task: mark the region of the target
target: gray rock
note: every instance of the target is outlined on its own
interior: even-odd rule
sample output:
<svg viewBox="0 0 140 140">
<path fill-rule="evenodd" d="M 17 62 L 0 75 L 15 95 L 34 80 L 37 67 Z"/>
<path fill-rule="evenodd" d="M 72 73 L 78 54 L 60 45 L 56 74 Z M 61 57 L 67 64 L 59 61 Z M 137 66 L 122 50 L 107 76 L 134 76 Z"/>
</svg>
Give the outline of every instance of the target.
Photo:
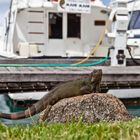
<svg viewBox="0 0 140 140">
<path fill-rule="evenodd" d="M 80 96 L 69 98 L 64 99 L 59 101 L 59 102 L 54 105 L 49 113 L 47 120 L 50 123 L 61 123 L 77 121 L 82 117 L 82 121 L 88 123 L 90 123 L 102 121 L 128 121 L 130 118 L 127 110 L 123 103 L 117 98 L 111 95 L 98 93 L 93 93 L 91 94 Z"/>
</svg>

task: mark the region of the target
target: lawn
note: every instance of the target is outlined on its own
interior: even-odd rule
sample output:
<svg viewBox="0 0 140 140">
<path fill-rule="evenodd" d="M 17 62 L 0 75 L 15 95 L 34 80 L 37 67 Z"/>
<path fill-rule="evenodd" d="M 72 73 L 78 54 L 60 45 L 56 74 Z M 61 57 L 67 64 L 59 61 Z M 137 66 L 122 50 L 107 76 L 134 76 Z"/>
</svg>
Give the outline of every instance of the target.
<svg viewBox="0 0 140 140">
<path fill-rule="evenodd" d="M 131 121 L 127 122 L 118 122 L 110 123 L 104 122 L 93 124 L 87 124 L 83 123 L 80 121 L 77 123 L 55 124 L 40 124 L 33 123 L 32 125 L 24 126 L 19 125 L 15 126 L 10 126 L 0 125 L 0 140 L 140 140 L 140 118 L 136 118 Z"/>
</svg>

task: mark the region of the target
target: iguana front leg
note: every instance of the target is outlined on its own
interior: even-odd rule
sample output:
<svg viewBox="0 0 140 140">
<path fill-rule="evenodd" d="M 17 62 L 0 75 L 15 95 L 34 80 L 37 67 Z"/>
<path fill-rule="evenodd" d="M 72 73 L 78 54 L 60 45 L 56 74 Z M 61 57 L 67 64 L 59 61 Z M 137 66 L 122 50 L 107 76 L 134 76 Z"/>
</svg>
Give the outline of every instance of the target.
<svg viewBox="0 0 140 140">
<path fill-rule="evenodd" d="M 96 83 L 92 85 L 83 86 L 80 90 L 82 94 L 88 94 L 93 92 L 94 93 L 99 93 L 100 91 L 100 82 Z"/>
<path fill-rule="evenodd" d="M 97 83 L 95 86 L 95 93 L 100 93 L 101 91 L 100 87 L 100 83 Z"/>
<path fill-rule="evenodd" d="M 101 88 L 100 83 L 102 82 L 99 81 L 95 83 L 95 91 L 96 93 L 100 93 L 101 92 Z"/>
<path fill-rule="evenodd" d="M 38 122 L 40 123 L 44 122 L 47 118 L 50 110 L 51 110 L 52 106 L 53 105 L 48 105 L 46 109 L 40 114 Z"/>
<path fill-rule="evenodd" d="M 90 88 L 87 86 L 82 86 L 84 87 L 81 87 L 80 91 L 82 96 L 83 93 L 84 94 L 90 94 L 91 92 Z"/>
</svg>

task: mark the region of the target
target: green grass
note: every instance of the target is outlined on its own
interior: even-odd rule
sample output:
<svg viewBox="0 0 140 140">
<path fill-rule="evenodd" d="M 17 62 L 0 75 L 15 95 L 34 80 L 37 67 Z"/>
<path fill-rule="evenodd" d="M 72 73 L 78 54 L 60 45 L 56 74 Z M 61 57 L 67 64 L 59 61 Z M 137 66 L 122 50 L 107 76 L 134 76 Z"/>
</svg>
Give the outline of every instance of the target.
<svg viewBox="0 0 140 140">
<path fill-rule="evenodd" d="M 39 124 L 35 124 L 28 126 L 10 126 L 0 125 L 0 140 L 140 140 L 140 117 L 129 122 L 121 122 L 107 123 L 105 122 L 93 124 L 85 124 L 79 121 L 79 123 L 55 124 L 43 124 L 37 125 Z"/>
</svg>

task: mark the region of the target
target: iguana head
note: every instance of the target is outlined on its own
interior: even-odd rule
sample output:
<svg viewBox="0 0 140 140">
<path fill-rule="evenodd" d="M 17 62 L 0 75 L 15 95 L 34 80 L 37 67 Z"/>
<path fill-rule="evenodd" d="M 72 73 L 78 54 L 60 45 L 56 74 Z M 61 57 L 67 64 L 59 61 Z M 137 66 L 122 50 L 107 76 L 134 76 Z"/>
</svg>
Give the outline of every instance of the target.
<svg viewBox="0 0 140 140">
<path fill-rule="evenodd" d="M 96 82 L 101 81 L 102 75 L 102 70 L 100 69 L 94 69 L 91 74 L 90 77 L 92 83 Z"/>
</svg>

